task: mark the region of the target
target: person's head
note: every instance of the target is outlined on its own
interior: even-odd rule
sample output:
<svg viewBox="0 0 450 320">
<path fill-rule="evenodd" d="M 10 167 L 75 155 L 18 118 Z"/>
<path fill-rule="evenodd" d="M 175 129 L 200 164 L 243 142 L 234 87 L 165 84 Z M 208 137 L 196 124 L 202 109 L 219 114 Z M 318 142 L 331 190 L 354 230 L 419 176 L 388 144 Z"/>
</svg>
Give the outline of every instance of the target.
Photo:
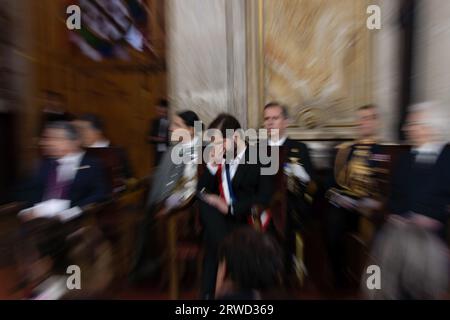
<svg viewBox="0 0 450 320">
<path fill-rule="evenodd" d="M 440 142 L 444 142 L 448 140 L 448 119 L 442 112 L 443 108 L 438 102 L 424 102 L 411 106 L 404 127 L 408 139 L 414 146 L 420 146 L 426 143 Z"/>
<path fill-rule="evenodd" d="M 56 158 L 60 158 L 71 153 L 79 152 L 81 144 L 78 131 L 76 129 L 70 122 L 51 122 L 45 125 L 40 142 L 41 147 L 44 155 L 49 157 Z"/>
<path fill-rule="evenodd" d="M 268 135 L 272 136 L 276 135 L 276 130 L 278 130 L 278 135 L 280 138 L 284 135 L 289 124 L 289 117 L 288 110 L 287 106 L 281 104 L 277 102 L 271 102 L 264 107 L 264 126 L 268 131 Z"/>
<path fill-rule="evenodd" d="M 250 227 L 241 227 L 230 234 L 221 244 L 218 255 L 219 261 L 219 265 L 216 284 L 216 296 L 224 294 L 228 291 L 270 290 L 281 284 L 281 271 L 283 265 L 279 248 L 273 238 Z"/>
<path fill-rule="evenodd" d="M 447 250 L 441 241 L 432 233 L 412 223 L 397 221 L 389 221 L 381 231 L 373 248 L 370 264 L 377 265 L 380 269 L 380 290 L 369 290 L 366 284 L 368 279 L 364 279 L 371 275 L 364 275 L 362 283 L 363 290 L 369 298 L 394 300 L 401 299 L 436 299 L 441 298 L 448 288 L 448 263 Z"/>
<path fill-rule="evenodd" d="M 161 99 L 156 106 L 156 112 L 158 117 L 164 117 L 164 118 L 168 116 L 168 111 L 169 105 L 167 100 L 165 99 Z"/>
<path fill-rule="evenodd" d="M 358 134 L 361 139 L 374 138 L 378 133 L 378 115 L 376 107 L 373 105 L 366 105 L 359 108 L 357 112 L 357 118 Z"/>
<path fill-rule="evenodd" d="M 79 131 L 83 147 L 89 147 L 99 140 L 104 139 L 104 135 L 103 132 L 104 128 L 102 120 L 97 115 L 91 114 L 84 114 L 75 120 L 74 124 Z"/>
<path fill-rule="evenodd" d="M 229 114 L 223 113 L 217 116 L 211 123 L 207 129 L 214 129 L 220 131 L 220 137 L 216 136 L 213 143 L 217 146 L 222 145 L 222 152 L 227 153 L 234 152 L 240 146 L 246 145 L 243 139 L 241 130 L 241 126 L 238 120 L 233 116 Z"/>
<path fill-rule="evenodd" d="M 186 111 L 182 111 L 174 114 L 169 129 L 171 133 L 171 138 L 173 142 L 180 142 L 180 138 L 186 139 L 190 141 L 194 136 L 195 132 L 195 122 L 200 120 L 197 114 L 192 111 L 188 110 Z M 187 135 L 183 134 L 187 131 Z M 187 142 L 189 141 L 184 141 Z"/>
</svg>

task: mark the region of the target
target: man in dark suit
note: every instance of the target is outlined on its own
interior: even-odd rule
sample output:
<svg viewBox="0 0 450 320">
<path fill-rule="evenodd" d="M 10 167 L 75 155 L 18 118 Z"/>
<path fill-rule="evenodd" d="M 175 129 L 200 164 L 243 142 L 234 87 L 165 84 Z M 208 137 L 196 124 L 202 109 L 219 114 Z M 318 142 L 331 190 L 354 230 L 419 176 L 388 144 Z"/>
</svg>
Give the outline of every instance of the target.
<svg viewBox="0 0 450 320">
<path fill-rule="evenodd" d="M 88 153 L 96 156 L 104 162 L 104 166 L 109 170 L 111 183 L 114 191 L 126 188 L 127 183 L 132 182 L 133 174 L 125 149 L 121 147 L 112 145 L 111 141 L 107 139 L 105 135 L 103 122 L 99 116 L 92 114 L 83 114 L 74 121 L 74 124 L 80 133 L 82 144 Z"/>
<path fill-rule="evenodd" d="M 79 228 L 78 218 L 88 206 L 106 200 L 108 196 L 103 169 L 97 160 L 87 155 L 82 150 L 78 133 L 70 122 L 57 122 L 49 122 L 45 127 L 41 139 L 42 154 L 45 156 L 34 175 L 22 187 L 18 196 L 18 200 L 25 202 L 29 208 L 19 212 L 19 217 L 23 223 L 19 234 L 21 246 L 18 250 L 18 255 L 22 260 L 22 264 L 31 269 L 24 272 L 26 278 L 32 282 L 34 278 L 28 279 L 30 274 L 38 275 L 38 278 L 45 276 L 50 272 L 62 273 L 67 267 L 67 237 Z M 35 254 L 39 257 L 37 261 L 30 260 Z M 37 267 L 43 265 L 47 267 Z"/>
<path fill-rule="evenodd" d="M 78 133 L 72 124 L 65 122 L 53 122 L 46 125 L 41 140 L 41 146 L 45 157 L 41 163 L 35 175 L 26 184 L 21 196 L 28 204 L 32 206 L 47 200 L 66 200 L 70 201 L 70 209 L 79 208 L 71 211 L 82 211 L 82 207 L 103 201 L 108 197 L 106 190 L 104 172 L 102 167 L 97 160 L 86 155 L 82 150 Z M 30 212 L 23 216 L 29 218 L 34 214 Z"/>
<path fill-rule="evenodd" d="M 237 226 L 248 224 L 252 214 L 252 208 L 258 205 L 263 208 L 268 207 L 272 192 L 271 177 L 261 174 L 262 167 L 256 157 L 257 153 L 255 146 L 248 145 L 238 131 L 241 127 L 238 121 L 233 116 L 226 114 L 220 114 L 211 124 L 209 129 L 216 129 L 214 140 L 204 151 L 209 154 L 207 166 L 199 180 L 197 188 L 201 200 L 199 205 L 201 221 L 204 228 L 205 246 L 205 253 L 202 280 L 202 299 L 214 299 L 215 286 L 218 264 L 218 248 L 223 239 Z M 231 130 L 232 135 L 227 136 L 227 130 Z"/>
<path fill-rule="evenodd" d="M 287 135 L 286 130 L 289 124 L 289 116 L 287 107 L 277 102 L 271 102 L 264 107 L 264 126 L 268 131 L 269 138 L 268 145 L 272 147 L 272 151 L 279 152 L 279 157 L 280 169 L 275 177 L 275 184 L 281 184 L 276 190 L 282 190 L 286 197 L 282 200 L 287 204 L 283 208 L 285 212 L 280 212 L 276 217 L 274 221 L 279 240 L 281 240 L 285 255 L 285 262 L 288 273 L 291 269 L 295 255 L 295 231 L 300 228 L 304 229 L 311 211 L 311 197 L 315 192 L 316 186 L 314 169 L 310 157 L 308 148 L 304 143 L 290 139 Z"/>
<path fill-rule="evenodd" d="M 167 100 L 161 99 L 156 107 L 156 113 L 157 117 L 152 121 L 148 138 L 148 142 L 154 146 L 154 154 L 155 160 L 154 164 L 155 166 L 159 165 L 161 158 L 168 148 L 169 144 L 169 131 L 168 108 L 169 108 Z"/>
<path fill-rule="evenodd" d="M 434 233 L 444 239 L 446 235 L 446 227 L 449 215 L 450 195 L 450 147 L 447 141 L 448 124 L 445 115 L 439 113 L 443 108 L 435 103 L 423 103 L 412 106 L 404 128 L 408 138 L 412 145 L 412 149 L 400 158 L 394 170 L 392 178 L 391 195 L 388 202 L 388 208 L 390 212 Z"/>
</svg>

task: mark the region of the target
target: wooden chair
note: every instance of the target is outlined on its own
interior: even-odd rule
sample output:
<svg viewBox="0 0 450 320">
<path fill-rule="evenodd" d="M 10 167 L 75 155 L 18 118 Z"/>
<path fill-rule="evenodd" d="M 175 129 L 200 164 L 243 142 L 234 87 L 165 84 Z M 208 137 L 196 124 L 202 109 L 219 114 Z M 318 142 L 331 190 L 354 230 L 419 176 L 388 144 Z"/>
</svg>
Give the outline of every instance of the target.
<svg viewBox="0 0 450 320">
<path fill-rule="evenodd" d="M 24 225 L 17 216 L 18 212 L 26 207 L 21 203 L 12 203 L 0 207 L 0 248 L 2 252 L 1 258 L 8 259 L 8 264 L 15 271 L 12 278 L 16 278 L 15 288 L 7 288 L 12 292 L 20 290 L 23 298 L 28 296 L 33 290 L 42 277 L 50 276 L 51 268 L 34 280 L 24 282 L 27 271 L 29 266 L 23 264 L 25 260 L 29 263 L 38 262 L 34 261 L 32 257 L 21 257 L 21 255 L 32 252 L 25 248 L 27 242 L 42 239 L 42 237 L 53 237 L 52 233 L 57 231 L 63 237 L 67 240 L 71 233 L 80 230 L 96 228 L 96 214 L 105 208 L 108 203 L 90 205 L 83 208 L 83 213 L 80 217 L 61 224 L 58 220 L 41 218 L 32 221 L 32 224 L 27 224 L 28 235 L 22 233 Z M 37 255 L 35 259 L 41 259 Z M 34 239 L 29 239 L 30 235 Z M 72 262 L 77 264 L 77 260 Z"/>
<path fill-rule="evenodd" d="M 166 262 L 169 279 L 169 299 L 179 299 L 180 291 L 181 277 L 188 261 L 196 261 L 196 271 L 197 283 L 200 278 L 201 272 L 201 265 L 203 252 L 200 239 L 198 239 L 201 232 L 199 227 L 197 206 L 193 203 L 190 207 L 178 210 L 170 215 L 166 218 L 166 227 L 167 233 L 166 237 L 168 254 Z M 194 221 L 193 225 L 187 221 Z"/>
<path fill-rule="evenodd" d="M 2 280 L 0 284 L 0 299 L 20 299 L 22 294 L 18 285 L 20 281 L 20 274 L 15 263 L 16 258 L 15 251 L 16 239 L 20 224 L 16 216 L 17 213 L 24 208 L 22 203 L 14 202 L 16 203 L 10 203 L 0 206 L 0 276 Z"/>
</svg>

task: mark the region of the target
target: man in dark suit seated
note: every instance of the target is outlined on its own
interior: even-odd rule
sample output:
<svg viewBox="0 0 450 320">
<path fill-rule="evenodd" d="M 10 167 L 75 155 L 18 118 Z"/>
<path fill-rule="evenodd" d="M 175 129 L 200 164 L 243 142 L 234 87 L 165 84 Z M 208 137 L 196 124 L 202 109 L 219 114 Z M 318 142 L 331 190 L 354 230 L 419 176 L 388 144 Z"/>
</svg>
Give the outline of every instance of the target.
<svg viewBox="0 0 450 320">
<path fill-rule="evenodd" d="M 410 142 L 413 146 L 409 153 L 405 153 L 399 160 L 392 177 L 391 195 L 388 202 L 388 208 L 391 213 L 398 215 L 444 238 L 449 215 L 448 208 L 450 201 L 450 150 L 447 133 L 448 119 L 441 113 L 442 107 L 434 103 L 421 103 L 411 107 L 404 129 Z"/>
<path fill-rule="evenodd" d="M 111 148 L 116 154 L 119 162 L 120 168 L 117 168 L 117 173 L 124 181 L 133 177 L 133 173 L 130 166 L 127 155 L 124 149 L 120 147 L 114 146 L 112 144 L 106 137 L 104 131 L 104 125 L 102 120 L 97 115 L 91 114 L 84 114 L 77 118 L 74 123 L 80 133 L 83 148 L 94 149 Z"/>
<path fill-rule="evenodd" d="M 29 207 L 18 214 L 23 223 L 20 236 L 25 244 L 21 255 L 28 259 L 37 251 L 42 257 L 51 257 L 51 265 L 56 262 L 59 272 L 68 266 L 64 264 L 65 239 L 69 234 L 77 229 L 76 224 L 66 224 L 82 215 L 84 209 L 93 204 L 102 202 L 108 198 L 103 171 L 102 167 L 97 160 L 87 155 L 81 148 L 78 133 L 72 124 L 68 122 L 51 122 L 46 125 L 41 140 L 42 152 L 45 156 L 35 174 L 22 187 L 17 199 L 24 202 Z"/>
<path fill-rule="evenodd" d="M 40 213 L 44 216 L 58 214 L 62 219 L 71 217 L 65 214 L 71 213 L 75 216 L 82 212 L 83 207 L 104 201 L 108 197 L 105 184 L 104 169 L 96 159 L 89 156 L 82 150 L 78 133 L 72 124 L 68 122 L 51 122 L 45 128 L 40 142 L 45 156 L 34 176 L 27 182 L 20 196 L 29 206 L 33 206 L 32 210 L 28 209 L 20 215 L 23 219 L 29 220 Z M 42 202 L 62 199 L 66 204 L 53 207 Z M 63 212 L 53 212 L 60 207 L 65 208 Z M 36 212 L 37 205 L 41 205 Z"/>
<path fill-rule="evenodd" d="M 252 207 L 268 208 L 272 192 L 272 180 L 270 176 L 262 174 L 262 167 L 259 161 L 256 147 L 246 143 L 239 131 L 241 127 L 238 120 L 228 114 L 221 114 L 210 124 L 209 129 L 216 129 L 216 135 L 212 136 L 213 141 L 206 147 L 205 152 L 208 156 L 207 167 L 198 182 L 197 188 L 201 200 L 199 206 L 201 221 L 204 229 L 205 243 L 205 253 L 202 280 L 202 298 L 209 299 L 214 298 L 215 286 L 218 264 L 217 251 L 221 242 L 235 227 L 249 224 L 252 216 Z"/>
<path fill-rule="evenodd" d="M 314 194 L 316 187 L 314 169 L 310 157 L 308 148 L 304 143 L 290 139 L 287 135 L 286 130 L 289 124 L 289 116 L 287 107 L 277 102 L 273 102 L 266 105 L 264 109 L 264 126 L 268 131 L 269 138 L 268 145 L 272 147 L 274 152 L 279 152 L 279 170 L 275 178 L 277 180 L 281 180 L 281 186 L 275 190 L 284 193 L 286 205 L 285 212 L 279 213 L 283 215 L 275 224 L 275 228 L 282 230 L 277 230 L 278 238 L 282 240 L 283 246 L 285 253 L 285 261 L 288 272 L 292 271 L 292 267 L 295 262 L 295 229 L 304 228 L 310 217 L 311 209 L 310 196 Z M 296 263 L 303 263 L 301 260 Z"/>
</svg>

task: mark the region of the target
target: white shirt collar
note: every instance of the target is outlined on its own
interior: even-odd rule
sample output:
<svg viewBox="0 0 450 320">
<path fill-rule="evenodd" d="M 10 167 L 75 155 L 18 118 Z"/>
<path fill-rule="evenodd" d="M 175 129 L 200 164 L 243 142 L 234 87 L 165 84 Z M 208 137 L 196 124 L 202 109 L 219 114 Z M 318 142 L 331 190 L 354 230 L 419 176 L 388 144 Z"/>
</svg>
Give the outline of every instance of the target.
<svg viewBox="0 0 450 320">
<path fill-rule="evenodd" d="M 446 144 L 447 143 L 443 143 L 435 142 L 433 143 L 427 143 L 415 148 L 413 148 L 413 151 L 417 151 L 415 152 L 420 153 L 434 154 L 439 155 Z"/>
<path fill-rule="evenodd" d="M 274 141 L 270 139 L 269 140 L 268 142 L 269 146 L 282 146 L 285 142 L 287 138 L 287 135 L 283 135 L 278 141 Z"/>
<path fill-rule="evenodd" d="M 90 146 L 90 148 L 106 148 L 110 146 L 110 141 L 105 139 L 106 140 L 101 140 L 97 141 Z"/>
<path fill-rule="evenodd" d="M 79 163 L 84 155 L 85 152 L 78 152 L 76 153 L 71 153 L 58 159 L 57 162 L 60 164 L 75 163 Z"/>
</svg>

